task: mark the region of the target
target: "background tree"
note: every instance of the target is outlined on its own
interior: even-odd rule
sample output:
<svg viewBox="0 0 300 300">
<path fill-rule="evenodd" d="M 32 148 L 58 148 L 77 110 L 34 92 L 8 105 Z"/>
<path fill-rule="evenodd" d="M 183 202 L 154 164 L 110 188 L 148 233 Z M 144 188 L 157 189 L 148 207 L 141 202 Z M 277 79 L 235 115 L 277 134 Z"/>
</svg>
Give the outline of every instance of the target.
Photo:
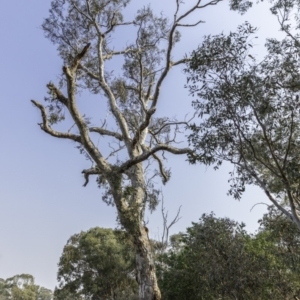
<svg viewBox="0 0 300 300">
<path fill-rule="evenodd" d="M 5 279 L 0 279 L 0 299 L 3 300 L 53 300 L 53 295 L 52 291 L 41 286 L 35 285 L 33 276 L 29 274 L 22 274 L 20 275 L 16 275 L 10 278 Z"/>
<path fill-rule="evenodd" d="M 0 299 L 3 300 L 5 299 L 8 294 L 8 292 L 5 287 L 5 280 L 1 278 L 0 279 Z"/>
<path fill-rule="evenodd" d="M 71 236 L 64 248 L 59 264 L 58 276 L 59 288 L 55 290 L 55 299 L 106 299 L 108 300 L 138 299 L 138 292 L 136 280 L 133 246 L 124 232 L 115 230 L 96 227 L 84 232 Z"/>
<path fill-rule="evenodd" d="M 65 288 L 61 289 L 55 288 L 54 293 L 54 300 L 84 300 L 84 297 L 71 292 Z"/>
<path fill-rule="evenodd" d="M 299 278 L 300 272 L 300 233 L 298 227 L 287 217 L 280 211 L 274 208 L 274 206 L 270 206 L 267 214 L 259 221 L 260 223 L 259 234 L 263 234 L 265 239 L 274 244 L 278 250 L 276 253 L 275 259 L 281 261 L 291 270 L 295 277 L 295 279 Z"/>
<path fill-rule="evenodd" d="M 298 272 L 290 268 L 290 264 L 282 258 L 282 250 L 274 241 L 269 239 L 269 231 L 262 230 L 257 236 L 250 236 L 244 229 L 244 225 L 233 221 L 227 218 L 217 218 L 212 214 L 202 216 L 198 223 L 193 223 L 192 227 L 188 228 L 186 233 L 178 235 L 173 238 L 173 246 L 167 253 L 161 256 L 158 262 L 158 277 L 163 299 L 181 299 L 185 300 L 208 299 L 291 299 L 299 293 Z M 293 256 L 299 258 L 299 254 Z M 287 248 L 283 251 L 287 253 Z"/>
<path fill-rule="evenodd" d="M 229 193 L 239 200 L 247 184 L 253 184 L 259 186 L 265 193 L 272 204 L 300 227 L 299 213 L 300 209 L 300 172 L 299 132 L 300 108 L 299 95 L 300 89 L 299 56 L 300 52 L 299 41 L 299 19 L 296 14 L 296 27 L 294 31 L 288 22 L 294 10 L 298 9 L 299 1 L 270 1 L 273 5 L 270 11 L 278 17 L 281 29 L 287 34 L 283 40 L 269 39 L 266 44 L 267 55 L 261 62 L 257 62 L 251 54 L 253 35 L 257 30 L 247 23 L 239 27 L 237 31 L 227 35 L 207 36 L 202 44 L 193 54 L 193 58 L 187 69 L 189 90 L 197 98 L 192 102 L 201 119 L 191 126 L 193 133 L 189 137 L 190 142 L 193 146 L 197 155 L 190 156 L 190 162 L 200 161 L 208 165 L 212 164 L 217 168 L 222 162 L 230 162 L 235 167 L 231 173 L 231 184 Z"/>
<path fill-rule="evenodd" d="M 53 298 L 53 292 L 51 290 L 44 287 L 39 286 L 37 292 L 37 300 L 52 300 Z"/>
<path fill-rule="evenodd" d="M 186 9 L 182 1 L 174 0 L 174 12 L 170 20 L 162 15 L 155 16 L 149 6 L 138 10 L 132 21 L 125 21 L 122 12 L 130 0 L 52 0 L 49 17 L 44 20 L 43 28 L 47 38 L 57 45 L 59 54 L 63 60 L 63 72 L 59 86 L 51 82 L 47 85 L 49 95 L 46 108 L 34 99 L 32 103 L 40 110 L 43 120 L 40 126 L 43 131 L 52 136 L 73 141 L 92 163 L 91 167 L 82 171 L 88 184 L 90 174 L 97 176 L 99 185 L 105 189 L 103 200 L 107 203 L 116 205 L 119 221 L 133 239 L 136 251 L 136 265 L 140 299 L 160 299 L 160 293 L 157 285 L 154 262 L 148 235 L 143 220 L 146 206 L 153 210 L 157 203 L 158 192 L 147 178 L 147 166 L 142 163 L 153 159 L 158 164 L 158 170 L 148 176 L 160 175 L 164 183 L 168 181 L 170 174 L 163 166 L 162 158 L 158 153 L 167 152 L 173 154 L 187 154 L 191 149 L 176 147 L 176 135 L 182 126 L 187 126 L 188 120 L 178 121 L 167 116 L 160 118 L 153 117 L 161 100 L 160 92 L 163 82 L 172 68 L 187 61 L 187 58 L 173 59 L 172 52 L 180 37 L 178 30 L 183 27 L 192 27 L 201 23 L 200 18 L 194 23 L 189 23 L 186 19 L 201 10 L 217 4 L 223 0 L 212 0 L 204 2 L 197 0 Z M 90 119 L 80 112 L 78 106 L 78 93 L 85 89 L 100 96 L 102 112 L 105 98 L 110 118 L 94 127 Z M 129 26 L 131 41 L 122 46 L 113 44 L 113 38 L 118 37 L 117 32 L 121 29 L 127 34 Z M 252 4 L 245 0 L 229 0 L 231 9 L 244 11 Z M 63 132 L 56 130 L 51 126 L 65 119 L 71 118 L 70 130 Z M 118 59 L 120 70 L 109 69 L 111 59 Z M 113 148 L 106 158 L 104 145 L 109 145 Z M 97 134 L 102 142 L 97 145 L 91 134 Z M 106 138 L 112 138 L 112 144 Z"/>
</svg>

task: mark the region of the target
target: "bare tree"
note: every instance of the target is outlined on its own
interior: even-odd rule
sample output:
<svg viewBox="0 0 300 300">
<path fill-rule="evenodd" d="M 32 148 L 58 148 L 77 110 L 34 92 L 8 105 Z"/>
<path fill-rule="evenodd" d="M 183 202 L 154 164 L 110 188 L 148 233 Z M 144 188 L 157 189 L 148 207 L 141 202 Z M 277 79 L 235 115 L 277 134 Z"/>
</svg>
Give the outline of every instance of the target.
<svg viewBox="0 0 300 300">
<path fill-rule="evenodd" d="M 58 51 L 64 62 L 62 77 L 59 86 L 51 82 L 47 85 L 49 96 L 46 100 L 48 104 L 44 106 L 35 100 L 31 101 L 41 112 L 43 122 L 39 124 L 42 130 L 53 137 L 66 139 L 74 141 L 78 147 L 93 163 L 91 167 L 82 171 L 86 180 L 84 186 L 88 184 L 90 175 L 97 175 L 97 181 L 105 190 L 103 200 L 116 206 L 120 222 L 133 239 L 136 249 L 136 265 L 140 299 L 161 299 L 160 292 L 157 283 L 153 256 L 147 232 L 143 222 L 147 203 L 153 210 L 157 202 L 158 192 L 146 177 L 147 168 L 145 161 L 154 160 L 159 168 L 149 178 L 159 174 L 165 184 L 168 180 L 170 174 L 163 166 L 163 152 L 179 155 L 190 153 L 190 148 L 177 148 L 176 143 L 176 134 L 188 124 L 187 120 L 179 121 L 168 117 L 158 118 L 154 117 L 160 97 L 161 87 L 170 70 L 174 67 L 185 63 L 190 59 L 184 58 L 174 61 L 172 57 L 173 48 L 180 38 L 179 29 L 183 27 L 194 27 L 201 23 L 200 19 L 193 23 L 189 23 L 187 18 L 201 9 L 217 4 L 223 0 L 200 1 L 196 0 L 190 8 L 184 11 L 183 1 L 176 0 L 173 18 L 169 20 L 163 16 L 155 16 L 149 6 L 139 9 L 133 21 L 124 21 L 122 11 L 130 0 L 52 0 L 50 14 L 42 26 L 47 38 L 58 45 Z M 107 100 L 107 109 L 112 117 L 99 126 L 92 126 L 88 118 L 79 111 L 76 101 L 78 94 L 83 88 L 101 96 L 101 101 Z M 111 45 L 112 37 L 120 29 L 132 26 L 131 31 L 135 36 L 134 41 L 117 50 Z M 75 123 L 68 132 L 59 132 L 52 128 L 54 124 L 64 120 L 65 115 L 69 115 Z M 98 146 L 93 139 L 92 134 L 98 134 L 107 146 L 107 138 L 111 138 L 113 142 L 111 152 L 105 159 L 103 146 Z M 122 57 L 122 75 L 115 75 L 109 67 L 108 60 Z M 230 0 L 231 9 L 243 11 L 251 5 L 248 0 Z"/>
<path fill-rule="evenodd" d="M 161 206 L 161 210 L 163 221 L 163 230 L 161 238 L 161 245 L 162 245 L 161 249 L 161 253 L 162 253 L 166 250 L 169 245 L 169 236 L 171 227 L 177 223 L 181 218 L 180 214 L 181 208 L 181 206 L 179 207 L 175 216 L 168 224 L 168 211 L 165 210 L 164 203 L 164 198 L 162 194 L 161 202 L 162 202 Z"/>
</svg>

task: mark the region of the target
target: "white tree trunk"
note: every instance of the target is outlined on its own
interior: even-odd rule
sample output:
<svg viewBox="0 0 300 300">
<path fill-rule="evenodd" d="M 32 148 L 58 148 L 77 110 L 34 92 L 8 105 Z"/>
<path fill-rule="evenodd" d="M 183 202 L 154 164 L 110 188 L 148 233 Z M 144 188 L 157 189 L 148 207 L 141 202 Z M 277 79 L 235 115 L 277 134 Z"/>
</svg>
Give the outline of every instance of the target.
<svg viewBox="0 0 300 300">
<path fill-rule="evenodd" d="M 144 226 L 140 226 L 140 232 L 134 237 L 136 245 L 136 258 L 137 278 L 139 285 L 139 298 L 143 300 L 160 300 L 161 296 L 157 281 L 155 269 L 154 259 L 149 239 L 148 234 L 148 230 Z"/>
<path fill-rule="evenodd" d="M 143 220 L 144 216 L 145 194 L 144 172 L 142 162 L 132 167 L 132 171 L 130 176 L 132 188 L 132 195 L 125 197 L 121 185 L 122 177 L 113 176 L 108 179 L 117 209 L 120 222 L 131 237 L 136 251 L 136 270 L 137 280 L 139 287 L 139 300 L 161 300 L 161 294 L 157 282 L 154 257 L 151 246 L 148 234 L 148 229 L 144 224 Z"/>
</svg>

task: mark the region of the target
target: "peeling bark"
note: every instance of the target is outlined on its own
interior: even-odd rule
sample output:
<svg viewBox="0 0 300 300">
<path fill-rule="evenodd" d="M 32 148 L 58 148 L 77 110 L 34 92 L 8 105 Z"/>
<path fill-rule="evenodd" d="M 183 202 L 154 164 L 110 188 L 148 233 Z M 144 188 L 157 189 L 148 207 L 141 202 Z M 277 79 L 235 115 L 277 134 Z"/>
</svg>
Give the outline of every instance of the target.
<svg viewBox="0 0 300 300">
<path fill-rule="evenodd" d="M 136 254 L 136 260 L 137 280 L 139 284 L 139 296 L 141 300 L 160 300 L 161 296 L 159 288 L 157 284 L 157 280 L 156 276 L 154 260 L 153 255 L 150 244 L 147 229 L 143 226 L 141 224 L 139 232 L 136 237 L 134 237 L 136 248 L 137 253 Z"/>
</svg>

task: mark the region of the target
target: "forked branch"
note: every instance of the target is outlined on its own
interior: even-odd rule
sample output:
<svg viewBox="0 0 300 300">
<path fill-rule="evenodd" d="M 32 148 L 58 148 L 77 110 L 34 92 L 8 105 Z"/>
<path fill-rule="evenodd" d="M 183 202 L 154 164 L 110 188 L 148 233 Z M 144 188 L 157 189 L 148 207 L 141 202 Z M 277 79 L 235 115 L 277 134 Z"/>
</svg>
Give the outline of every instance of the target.
<svg viewBox="0 0 300 300">
<path fill-rule="evenodd" d="M 162 246 L 163 244 L 163 249 L 161 250 L 165 250 L 167 248 L 168 244 L 169 235 L 171 227 L 175 224 L 181 219 L 180 215 L 181 209 L 181 205 L 179 208 L 176 215 L 170 223 L 168 225 L 168 210 L 166 213 L 164 205 L 164 198 L 162 194 L 161 206 L 161 210 L 163 219 L 163 233 L 161 238 Z"/>
<path fill-rule="evenodd" d="M 68 133 L 60 132 L 53 130 L 49 124 L 45 107 L 38 102 L 34 100 L 31 100 L 32 103 L 40 110 L 43 122 L 44 123 L 39 123 L 41 129 L 45 132 L 52 136 L 59 138 L 63 138 L 72 140 L 76 142 L 81 143 L 81 138 L 79 135 L 71 134 L 73 133 Z"/>
</svg>

